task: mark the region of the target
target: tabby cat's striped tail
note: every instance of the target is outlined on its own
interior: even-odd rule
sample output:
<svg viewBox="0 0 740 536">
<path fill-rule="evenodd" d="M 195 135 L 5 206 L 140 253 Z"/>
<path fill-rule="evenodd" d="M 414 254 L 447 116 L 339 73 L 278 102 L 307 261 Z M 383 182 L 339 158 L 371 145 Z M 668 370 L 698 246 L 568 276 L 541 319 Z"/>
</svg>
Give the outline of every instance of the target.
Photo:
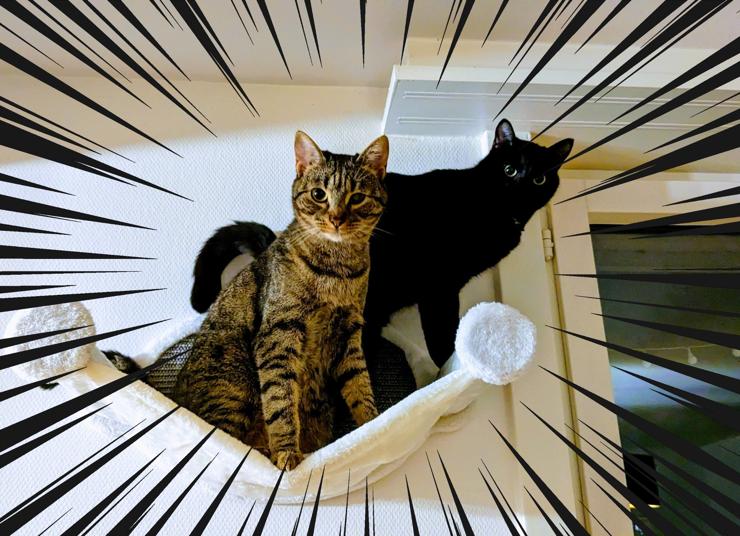
<svg viewBox="0 0 740 536">
<path fill-rule="evenodd" d="M 120 371 L 128 374 L 129 373 L 137 371 L 142 368 L 130 357 L 113 350 L 103 351 L 103 353 L 111 363 Z"/>
<path fill-rule="evenodd" d="M 108 359 L 118 370 L 127 374 L 141 369 L 141 367 L 131 358 L 116 351 L 103 351 L 103 353 Z M 59 382 L 52 382 L 41 385 L 41 389 L 49 390 L 59 385 Z"/>
</svg>

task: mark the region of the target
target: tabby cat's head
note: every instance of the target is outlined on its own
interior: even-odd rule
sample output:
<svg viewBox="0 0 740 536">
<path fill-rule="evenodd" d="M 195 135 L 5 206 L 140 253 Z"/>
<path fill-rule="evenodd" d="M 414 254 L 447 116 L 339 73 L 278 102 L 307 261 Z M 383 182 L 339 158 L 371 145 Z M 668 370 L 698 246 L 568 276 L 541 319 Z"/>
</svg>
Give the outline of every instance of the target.
<svg viewBox="0 0 740 536">
<path fill-rule="evenodd" d="M 568 138 L 546 147 L 516 137 L 512 126 L 508 120 L 502 119 L 496 128 L 495 141 L 490 153 L 480 164 L 485 167 L 491 188 L 498 192 L 506 191 L 506 198 L 526 212 L 533 212 L 547 204 L 555 193 L 559 185 L 558 170 L 568 156 L 573 146 L 573 139 Z"/>
<path fill-rule="evenodd" d="M 389 149 L 387 136 L 381 136 L 374 141 L 359 155 L 340 155 L 321 150 L 313 140 L 301 131 L 297 131 L 295 138 L 296 178 L 292 185 L 293 203 L 296 220 L 308 233 L 334 242 L 367 240 L 384 209 L 387 199 L 387 194 L 384 182 Z"/>
</svg>

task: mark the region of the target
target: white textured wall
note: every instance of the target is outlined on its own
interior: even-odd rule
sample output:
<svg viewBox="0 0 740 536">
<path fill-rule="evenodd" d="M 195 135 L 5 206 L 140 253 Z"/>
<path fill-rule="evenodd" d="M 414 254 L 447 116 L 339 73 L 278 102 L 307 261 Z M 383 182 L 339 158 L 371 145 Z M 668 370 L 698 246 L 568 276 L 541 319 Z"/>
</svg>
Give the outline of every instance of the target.
<svg viewBox="0 0 740 536">
<path fill-rule="evenodd" d="M 76 287 L 47 291 L 63 293 L 152 288 L 167 288 L 159 292 L 89 301 L 99 332 L 193 313 L 189 305 L 192 265 L 200 245 L 216 228 L 237 219 L 253 219 L 279 230 L 292 219 L 289 191 L 294 174 L 292 142 L 295 129 L 305 129 L 322 147 L 337 152 L 359 152 L 379 134 L 386 91 L 372 88 L 249 86 L 245 88 L 262 116 L 254 120 L 226 84 L 197 82 L 186 86 L 188 96 L 210 118 L 215 139 L 167 101 L 143 86 L 135 88 L 154 109 L 148 110 L 101 80 L 79 78 L 66 80 L 184 156 L 180 159 L 32 80 L 9 77 L 3 79 L 3 95 L 135 160 L 134 164 L 107 153 L 99 159 L 193 199 L 193 203 L 141 186 L 135 188 L 0 147 L 0 170 L 8 174 L 35 181 L 72 193 L 74 197 L 0 184 L 1 189 L 11 195 L 151 227 L 154 231 L 83 222 L 73 222 L 5 213 L 3 221 L 24 226 L 61 231 L 72 236 L 3 233 L 4 244 L 152 257 L 157 260 L 4 261 L 5 269 L 117 269 L 141 271 L 128 274 L 17 276 L 6 284 L 72 284 Z M 479 138 L 398 138 L 391 139 L 390 170 L 414 174 L 438 167 L 469 167 L 481 157 Z M 152 327 L 103 342 L 100 347 L 137 353 L 159 327 Z"/>
</svg>

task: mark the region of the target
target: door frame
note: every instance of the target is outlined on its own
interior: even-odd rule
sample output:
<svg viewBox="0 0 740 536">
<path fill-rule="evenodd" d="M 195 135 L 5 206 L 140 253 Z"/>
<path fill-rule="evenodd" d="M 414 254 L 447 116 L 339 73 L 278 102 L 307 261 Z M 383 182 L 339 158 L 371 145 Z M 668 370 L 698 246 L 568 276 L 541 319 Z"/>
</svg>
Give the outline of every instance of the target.
<svg viewBox="0 0 740 536">
<path fill-rule="evenodd" d="M 561 185 L 549 208 L 550 221 L 555 245 L 554 269 L 556 274 L 596 274 L 591 235 L 569 236 L 588 231 L 591 224 L 624 224 L 727 204 L 727 197 L 670 206 L 669 204 L 737 186 L 740 182 L 740 174 L 698 173 L 661 173 L 599 192 L 562 202 L 616 174 L 610 170 L 560 170 Z M 578 298 L 584 296 L 599 297 L 597 279 L 591 278 L 555 276 L 562 329 L 605 341 L 604 324 L 598 315 L 602 312 L 599 300 Z M 614 401 L 607 349 L 570 335 L 562 334 L 567 374 L 569 379 L 610 401 Z M 594 481 L 608 487 L 593 470 L 579 459 L 577 463 L 583 504 L 614 534 L 632 534 L 629 519 L 607 498 Z M 590 441 L 598 445 L 600 439 L 578 420 L 588 423 L 617 444 L 621 444 L 616 416 L 571 388 L 570 396 L 573 428 Z M 574 443 L 624 484 L 624 473 L 609 462 L 586 441 L 576 435 Z M 592 534 L 606 534 L 598 524 L 588 519 Z"/>
<path fill-rule="evenodd" d="M 518 452 L 581 523 L 585 522 L 580 502 L 581 492 L 575 455 L 561 440 L 534 417 L 524 405 L 528 406 L 544 419 L 570 438 L 570 432 L 564 425 L 572 425 L 570 403 L 566 386 L 538 368 L 542 366 L 562 375 L 566 374 L 562 342 L 558 333 L 546 326 L 559 324 L 559 314 L 551 262 L 547 262 L 543 245 L 543 231 L 548 225 L 547 211 L 543 210 L 535 214 L 525 226 L 519 245 L 497 265 L 501 301 L 516 308 L 529 318 L 536 326 L 536 348 L 533 365 L 527 373 L 507 386 L 509 407 L 512 418 L 515 445 Z M 535 505 L 524 492 L 525 487 L 552 518 L 557 518 L 557 514 L 521 466 L 517 463 L 518 487 L 517 506 L 529 534 L 546 534 L 552 531 Z M 505 458 L 508 463 L 516 463 L 512 455 Z"/>
</svg>

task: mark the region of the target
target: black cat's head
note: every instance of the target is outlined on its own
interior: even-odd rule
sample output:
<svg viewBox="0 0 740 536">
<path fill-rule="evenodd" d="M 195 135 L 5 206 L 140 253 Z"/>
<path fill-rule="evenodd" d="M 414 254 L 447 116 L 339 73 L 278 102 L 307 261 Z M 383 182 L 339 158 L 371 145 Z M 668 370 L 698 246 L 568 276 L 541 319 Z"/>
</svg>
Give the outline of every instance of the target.
<svg viewBox="0 0 740 536">
<path fill-rule="evenodd" d="M 568 156 L 573 146 L 573 139 L 564 139 L 547 148 L 516 137 L 511 123 L 503 118 L 496 127 L 494 143 L 490 153 L 481 163 L 489 174 L 487 179 L 495 181 L 494 186 L 499 192 L 505 192 L 506 200 L 512 203 L 512 208 L 531 213 L 546 205 L 555 193 L 559 185 L 558 170 Z"/>
</svg>

